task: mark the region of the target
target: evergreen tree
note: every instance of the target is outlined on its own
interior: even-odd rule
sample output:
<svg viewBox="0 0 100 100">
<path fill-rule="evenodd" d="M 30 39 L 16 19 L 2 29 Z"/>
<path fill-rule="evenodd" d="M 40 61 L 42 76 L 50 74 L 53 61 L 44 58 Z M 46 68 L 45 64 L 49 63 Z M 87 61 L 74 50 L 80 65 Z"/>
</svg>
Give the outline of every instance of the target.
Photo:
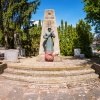
<svg viewBox="0 0 100 100">
<path fill-rule="evenodd" d="M 3 24 L 2 15 L 3 17 L 2 11 L 1 0 L 0 1 L 0 45 L 4 45 L 4 37 L 2 29 L 3 31 Z"/>
<path fill-rule="evenodd" d="M 61 30 L 62 34 L 64 31 L 64 22 L 65 21 L 61 20 Z"/>
<path fill-rule="evenodd" d="M 2 24 L 2 11 L 1 4 L 1 0 L 0 1 L 0 30 L 2 30 L 3 29 Z"/>
<path fill-rule="evenodd" d="M 40 19 L 38 25 L 35 25 L 34 27 L 34 25 L 27 30 L 27 32 L 22 34 L 22 47 L 25 48 L 26 52 L 27 57 L 28 56 L 33 56 L 31 55 L 35 56 L 38 55 L 39 51 L 40 39 L 41 32 L 42 30 L 41 21 Z M 27 33 L 27 34 L 26 35 L 26 33 Z"/>
<path fill-rule="evenodd" d="M 28 28 L 30 24 L 30 22 L 31 14 L 36 12 L 36 10 L 40 3 L 40 0 L 34 0 L 30 2 L 29 2 L 26 0 L 1 0 L 1 4 L 3 16 L 2 20 L 3 18 L 3 24 L 4 30 L 3 30 L 5 37 L 5 46 L 6 50 L 9 46 L 8 40 L 10 38 L 8 37 L 11 30 L 12 32 L 12 36 L 10 37 L 14 37 L 15 36 L 13 35 L 18 33 L 18 30 L 20 30 L 22 26 L 26 29 L 26 27 Z"/>
<path fill-rule="evenodd" d="M 68 25 L 67 33 L 66 37 L 68 39 L 66 40 L 67 44 L 66 43 L 67 47 L 66 45 L 67 54 L 68 56 L 73 55 L 73 35 L 74 37 L 73 33 L 73 29 L 72 25 Z"/>
<path fill-rule="evenodd" d="M 89 57 L 93 56 L 91 54 L 91 49 L 90 45 L 92 41 L 93 37 L 92 39 L 92 34 L 90 33 L 91 29 L 90 25 L 82 20 L 79 20 L 78 24 L 76 24 L 76 27 L 71 26 L 73 25 L 68 25 L 66 21 L 64 25 L 62 20 L 61 23 L 61 28 L 59 25 L 58 30 L 58 32 L 60 40 L 60 47 L 61 55 L 68 56 L 73 56 L 74 54 L 74 49 L 76 48 L 80 48 L 82 52 L 80 53 L 83 53 L 87 56 L 85 57 Z M 62 27 L 63 25 L 63 29 Z"/>
<path fill-rule="evenodd" d="M 79 43 L 78 39 L 79 39 L 78 35 L 76 31 L 76 27 L 74 28 L 73 29 L 73 49 L 78 48 L 79 48 Z"/>
<path fill-rule="evenodd" d="M 39 28 L 41 29 L 42 28 L 41 21 L 42 20 L 39 20 L 38 27 Z"/>
<path fill-rule="evenodd" d="M 91 35 L 90 30 L 91 32 L 91 26 L 87 23 L 82 20 L 79 20 L 78 24 L 76 26 L 76 31 L 78 35 L 79 46 L 81 50 L 81 52 L 85 54 L 86 57 L 91 57 L 92 56 L 91 52 L 91 48 L 90 45 L 92 41 L 91 39 Z"/>
<path fill-rule="evenodd" d="M 72 25 L 67 25 L 67 23 L 66 21 L 64 25 L 62 20 L 61 23 L 61 29 L 59 26 L 58 30 L 62 30 L 57 33 L 59 33 L 60 43 L 60 47 L 61 55 L 70 56 L 72 56 L 74 52 L 73 53 L 73 49 L 76 47 L 74 45 L 75 39 L 78 40 L 75 38 L 74 38 L 76 35 L 75 27 L 74 29 Z"/>
<path fill-rule="evenodd" d="M 67 20 L 65 23 L 65 31 L 67 31 Z"/>
</svg>

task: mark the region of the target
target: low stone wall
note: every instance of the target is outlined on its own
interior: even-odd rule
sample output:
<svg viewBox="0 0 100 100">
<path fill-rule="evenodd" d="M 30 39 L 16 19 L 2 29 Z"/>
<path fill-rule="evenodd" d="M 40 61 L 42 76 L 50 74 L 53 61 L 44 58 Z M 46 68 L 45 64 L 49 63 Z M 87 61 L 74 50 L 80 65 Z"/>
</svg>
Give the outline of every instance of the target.
<svg viewBox="0 0 100 100">
<path fill-rule="evenodd" d="M 4 56 L 5 50 L 0 50 L 0 60 L 3 60 L 4 58 Z"/>
<path fill-rule="evenodd" d="M 99 79 L 100 77 L 100 64 L 98 64 L 94 63 L 92 67 L 95 71 L 96 74 L 99 74 Z"/>
<path fill-rule="evenodd" d="M 1 62 L 0 63 L 0 74 L 1 74 L 5 71 L 3 70 L 7 68 L 7 64 L 5 64 Z"/>
</svg>

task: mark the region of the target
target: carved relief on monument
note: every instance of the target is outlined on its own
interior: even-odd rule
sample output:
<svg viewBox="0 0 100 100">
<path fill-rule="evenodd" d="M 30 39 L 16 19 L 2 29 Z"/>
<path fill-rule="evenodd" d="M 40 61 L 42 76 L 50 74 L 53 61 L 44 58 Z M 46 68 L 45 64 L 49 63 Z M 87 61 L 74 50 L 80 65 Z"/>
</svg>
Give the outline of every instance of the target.
<svg viewBox="0 0 100 100">
<path fill-rule="evenodd" d="M 54 19 L 54 15 L 52 10 L 48 10 L 47 12 L 46 10 L 45 19 Z"/>
<path fill-rule="evenodd" d="M 45 22 L 46 28 L 53 28 L 54 24 L 54 20 L 46 20 Z"/>
</svg>

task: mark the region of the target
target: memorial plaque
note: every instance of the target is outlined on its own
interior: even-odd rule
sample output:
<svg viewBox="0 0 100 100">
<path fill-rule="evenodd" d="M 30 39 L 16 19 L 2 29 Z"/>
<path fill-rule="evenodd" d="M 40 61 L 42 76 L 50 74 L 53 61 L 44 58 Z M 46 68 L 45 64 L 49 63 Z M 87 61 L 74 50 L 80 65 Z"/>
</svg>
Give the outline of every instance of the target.
<svg viewBox="0 0 100 100">
<path fill-rule="evenodd" d="M 77 48 L 78 49 L 74 49 L 74 56 L 80 57 L 81 49 Z"/>
</svg>

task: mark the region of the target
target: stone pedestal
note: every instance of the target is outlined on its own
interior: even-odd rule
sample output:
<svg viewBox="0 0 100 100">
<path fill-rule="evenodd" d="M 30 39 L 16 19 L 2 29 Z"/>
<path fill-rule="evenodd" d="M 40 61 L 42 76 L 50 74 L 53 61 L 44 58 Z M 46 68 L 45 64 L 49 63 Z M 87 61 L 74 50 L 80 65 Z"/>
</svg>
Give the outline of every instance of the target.
<svg viewBox="0 0 100 100">
<path fill-rule="evenodd" d="M 38 55 L 37 57 L 37 61 L 41 62 L 45 62 L 45 55 Z M 52 62 L 62 62 L 62 57 L 60 56 L 54 56 L 54 61 Z"/>
<path fill-rule="evenodd" d="M 56 52 L 59 56 L 60 54 L 60 52 L 59 41 L 57 29 L 56 22 L 55 11 L 52 9 L 47 9 L 46 11 L 45 9 L 44 18 L 43 25 L 42 26 L 42 30 L 40 44 L 39 54 L 39 58 L 38 59 L 40 59 L 42 56 L 43 58 L 44 53 L 45 54 L 43 46 L 44 40 L 43 36 L 48 30 L 46 29 L 51 28 L 52 30 L 50 31 L 54 31 L 55 37 L 53 40 L 54 42 L 54 55 Z M 57 58 L 59 58 L 58 56 Z M 40 56 L 41 56 L 41 57 L 40 57 Z"/>
</svg>

